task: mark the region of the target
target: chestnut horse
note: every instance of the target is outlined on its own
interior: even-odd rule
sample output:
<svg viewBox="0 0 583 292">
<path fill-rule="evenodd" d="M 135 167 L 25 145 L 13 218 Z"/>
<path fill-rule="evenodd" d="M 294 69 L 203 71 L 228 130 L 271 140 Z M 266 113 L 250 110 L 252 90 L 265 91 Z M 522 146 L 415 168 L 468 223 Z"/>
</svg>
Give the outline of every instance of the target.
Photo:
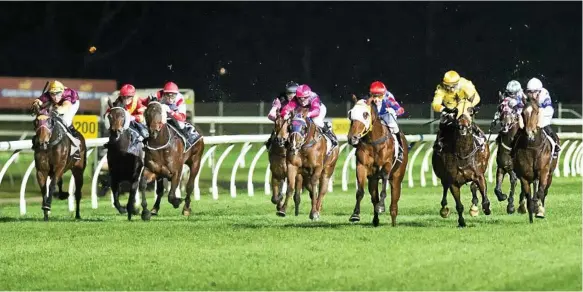
<svg viewBox="0 0 583 292">
<path fill-rule="evenodd" d="M 491 215 L 490 203 L 486 192 L 487 188 L 484 174 L 485 174 L 490 153 L 488 145 L 486 142 L 482 149 L 479 148 L 472 132 L 472 118 L 474 111 L 469 101 L 462 100 L 457 104 L 457 117 L 452 114 L 447 114 L 447 121 L 443 128 L 444 147 L 441 152 L 434 151 L 432 157 L 433 168 L 437 177 L 441 179 L 443 190 L 440 215 L 444 218 L 449 217 L 449 209 L 447 206 L 447 191 L 450 190 L 456 202 L 456 208 L 458 215 L 458 227 L 465 227 L 466 225 L 463 215 L 464 208 L 461 199 L 460 189 L 466 183 L 471 182 L 470 188 L 472 193 L 472 204 L 470 210 L 470 216 L 477 216 L 479 212 L 477 206 L 478 202 L 477 193 L 478 189 L 482 196 L 482 207 L 485 215 Z"/>
<path fill-rule="evenodd" d="M 516 139 L 516 143 L 513 149 L 513 162 L 514 170 L 520 181 L 522 191 L 526 197 L 526 201 L 529 217 L 529 222 L 533 224 L 533 212 L 537 218 L 545 218 L 545 200 L 552 182 L 552 174 L 557 165 L 557 159 L 552 157 L 553 147 L 547 136 L 538 125 L 539 115 L 539 106 L 537 101 L 533 98 L 528 98 L 522 113 L 525 127 L 518 132 Z M 531 190 L 531 183 L 533 186 Z M 532 189 L 534 189 L 534 195 Z"/>
<path fill-rule="evenodd" d="M 139 187 L 140 177 L 143 166 L 143 155 L 142 142 L 136 141 L 140 134 L 129 128 L 130 122 L 130 117 L 129 112 L 125 109 L 120 101 L 113 104 L 108 100 L 110 111 L 107 117 L 109 121 L 109 141 L 107 144 L 107 158 L 109 170 L 109 174 L 114 200 L 114 205 L 120 214 L 127 213 L 129 221 L 133 215 L 139 210 L 134 210 L 135 199 L 136 193 Z M 130 183 L 130 188 L 126 208 L 122 207 L 119 202 L 119 196 L 122 181 Z M 149 220 L 151 215 L 147 207 L 147 203 L 144 190 L 141 192 L 142 220 Z"/>
<path fill-rule="evenodd" d="M 79 135 L 80 145 L 79 143 L 80 159 L 74 159 L 71 155 L 72 143 L 68 136 L 69 135 L 65 125 L 57 113 L 48 109 L 40 110 L 40 107 L 35 107 L 34 112 L 36 115 L 34 122 L 37 140 L 34 147 L 34 155 L 37 181 L 41 190 L 43 200 L 42 204 L 42 208 L 44 215 L 44 220 L 48 222 L 51 209 L 52 197 L 55 191 L 55 186 L 58 185 L 59 191 L 56 196 L 62 200 L 69 198 L 69 192 L 63 192 L 62 187 L 63 181 L 62 176 L 66 171 L 71 170 L 75 185 L 75 199 L 76 203 L 75 218 L 80 220 L 80 202 L 82 194 L 81 192 L 83 185 L 83 175 L 86 165 L 86 144 L 83 136 Z M 47 181 L 50 177 L 50 183 L 47 187 Z"/>
<path fill-rule="evenodd" d="M 333 174 L 338 157 L 339 151 L 338 147 L 334 147 L 327 153 L 328 142 L 324 135 L 317 129 L 317 125 L 313 122 L 311 118 L 306 118 L 307 112 L 307 108 L 299 108 L 294 113 L 289 122 L 290 126 L 287 149 L 287 184 L 286 201 L 280 211 L 285 211 L 288 202 L 291 196 L 302 184 L 307 188 L 311 198 L 312 206 L 310 213 L 309 218 L 313 220 L 319 220 L 323 200 L 327 192 L 328 184 Z M 299 199 L 296 202 L 296 215 L 298 211 Z"/>
<path fill-rule="evenodd" d="M 175 196 L 175 192 L 179 184 L 181 177 L 184 163 L 189 167 L 190 171 L 186 189 L 186 195 L 185 204 L 183 208 L 182 214 L 186 216 L 190 216 L 191 212 L 190 206 L 192 193 L 194 189 L 194 181 L 199 171 L 201 158 L 204 150 L 204 140 L 202 136 L 191 145 L 185 145 L 185 141 L 180 137 L 177 130 L 170 126 L 167 122 L 167 114 L 160 102 L 156 101 L 149 101 L 144 115 L 149 133 L 149 137 L 145 146 L 145 152 L 143 178 L 142 182 L 145 184 L 152 182 L 155 178 L 157 181 L 157 187 L 156 191 L 157 197 L 154 205 L 151 211 L 152 215 L 157 215 L 160 208 L 160 203 L 164 188 L 162 179 L 166 178 L 170 181 L 171 185 L 168 195 L 168 202 L 172 204 L 174 208 L 178 208 L 183 201 Z M 145 189 L 145 185 L 140 187 L 140 189 Z"/>
<path fill-rule="evenodd" d="M 497 158 L 496 156 L 497 169 L 496 186 L 494 191 L 499 201 L 502 201 L 508 199 L 507 212 L 509 214 L 513 214 L 515 210 L 514 207 L 514 195 L 517 182 L 517 177 L 513 169 L 512 159 L 511 154 L 515 136 L 519 128 L 519 114 L 515 112 L 510 108 L 504 104 L 500 110 L 500 118 L 501 128 L 496 139 L 497 149 Z M 506 174 L 509 174 L 511 187 L 510 188 L 510 192 L 508 198 L 501 190 L 502 183 Z M 520 201 L 519 213 L 523 213 L 527 211 L 523 203 L 523 195 L 521 192 Z"/>
<path fill-rule="evenodd" d="M 284 181 L 287 177 L 287 149 L 289 133 L 289 119 L 278 116 L 275 122 L 275 129 L 274 127 L 275 137 L 271 145 L 271 148 L 269 153 L 270 169 L 272 173 L 271 185 L 272 189 L 272 201 L 276 206 L 276 215 L 282 217 L 286 216 L 287 205 L 290 197 L 286 196 L 286 200 L 283 200 L 283 196 L 281 193 Z M 295 216 L 299 216 L 299 207 L 301 200 L 301 195 L 303 188 L 303 179 L 300 173 L 297 173 L 295 183 L 296 186 L 294 192 Z M 278 198 L 275 194 L 279 194 Z"/>
<path fill-rule="evenodd" d="M 391 187 L 391 198 L 390 211 L 392 226 L 396 226 L 396 218 L 398 214 L 398 203 L 401 193 L 401 187 L 408 161 L 408 146 L 403 148 L 403 160 L 399 161 L 396 157 L 394 136 L 389 127 L 382 124 L 372 98 L 358 100 L 353 94 L 354 107 L 347 113 L 351 123 L 347 141 L 356 149 L 356 177 L 357 181 L 356 204 L 349 221 L 354 222 L 360 221 L 360 203 L 364 196 L 364 185 L 368 179 L 368 188 L 373 206 L 374 217 L 372 222 L 374 226 L 379 226 L 379 214 L 381 210 L 381 196 L 378 191 L 379 180 L 382 180 L 382 191 L 386 195 L 387 181 Z M 401 131 L 397 138 L 401 139 L 402 145 L 408 145 L 405 136 Z"/>
</svg>

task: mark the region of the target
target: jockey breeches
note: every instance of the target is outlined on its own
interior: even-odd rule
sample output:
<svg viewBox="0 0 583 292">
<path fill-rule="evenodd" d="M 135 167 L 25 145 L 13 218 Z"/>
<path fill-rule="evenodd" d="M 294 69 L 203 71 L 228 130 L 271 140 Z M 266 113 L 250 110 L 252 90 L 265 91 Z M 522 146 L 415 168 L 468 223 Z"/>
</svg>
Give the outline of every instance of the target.
<svg viewBox="0 0 583 292">
<path fill-rule="evenodd" d="M 389 127 L 394 134 L 399 133 L 399 128 L 397 122 L 397 117 L 396 113 L 394 109 L 390 108 L 387 113 L 379 116 Z"/>
<path fill-rule="evenodd" d="M 77 102 L 71 105 L 71 106 L 67 112 L 63 114 L 63 118 L 62 119 L 66 126 L 68 127 L 72 125 L 72 123 L 73 119 L 79 108 L 80 104 L 80 100 L 77 100 Z"/>
<path fill-rule="evenodd" d="M 320 107 L 320 111 L 318 116 L 312 119 L 315 124 L 319 127 L 321 128 L 324 127 L 324 119 L 326 115 L 327 111 L 327 110 L 324 104 L 321 104 Z"/>
</svg>

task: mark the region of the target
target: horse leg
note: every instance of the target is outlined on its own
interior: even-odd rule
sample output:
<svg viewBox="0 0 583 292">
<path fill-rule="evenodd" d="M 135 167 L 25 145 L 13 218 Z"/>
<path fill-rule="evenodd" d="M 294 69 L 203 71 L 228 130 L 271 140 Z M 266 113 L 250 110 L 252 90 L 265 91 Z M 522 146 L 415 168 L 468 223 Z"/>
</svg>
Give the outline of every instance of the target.
<svg viewBox="0 0 583 292">
<path fill-rule="evenodd" d="M 274 205 L 278 206 L 280 201 L 283 199 L 280 195 L 280 185 L 283 180 L 281 180 L 278 178 L 272 173 L 271 182 L 271 188 L 272 194 L 271 201 Z"/>
<path fill-rule="evenodd" d="M 175 209 L 179 208 L 179 207 L 183 200 L 181 198 L 177 198 L 175 195 L 176 190 L 178 187 L 180 180 L 182 172 L 182 168 L 180 168 L 180 170 L 174 174 L 173 175 L 171 179 L 171 186 L 168 195 L 168 202 L 173 205 Z"/>
<path fill-rule="evenodd" d="M 123 215 L 124 214 L 127 212 L 127 209 L 120 204 L 119 200 L 119 196 L 120 184 L 121 184 L 117 179 L 112 177 L 112 181 L 111 188 L 113 194 L 114 202 L 114 206 L 118 211 L 119 213 Z"/>
<path fill-rule="evenodd" d="M 289 165 L 287 171 L 288 169 L 287 176 L 287 185 L 286 196 L 285 201 L 281 199 L 276 207 L 276 211 L 277 209 L 276 215 L 280 217 L 285 217 L 286 215 L 287 205 L 293 194 L 295 189 L 296 183 L 296 179 L 298 171 L 297 167 L 295 166 Z"/>
<path fill-rule="evenodd" d="M 498 201 L 503 201 L 507 199 L 507 196 L 502 192 L 501 188 L 504 177 L 506 173 L 504 169 L 500 167 L 497 168 L 496 186 L 494 192 L 497 197 Z"/>
<path fill-rule="evenodd" d="M 460 196 L 460 188 L 457 186 L 452 184 L 450 187 L 450 190 L 453 196 L 456 203 L 456 210 L 458 214 L 458 227 L 463 228 L 461 227 L 466 227 L 465 219 L 463 217 L 463 213 L 464 209 Z"/>
<path fill-rule="evenodd" d="M 360 208 L 361 202 L 364 196 L 364 185 L 366 181 L 367 171 L 367 170 L 364 165 L 360 164 L 357 164 L 357 184 L 356 199 L 356 203 L 354 208 L 353 213 L 349 219 L 350 222 L 359 222 L 360 220 Z"/>
<path fill-rule="evenodd" d="M 449 208 L 447 206 L 447 193 L 450 186 L 450 185 L 446 183 L 442 180 L 441 182 L 443 189 L 443 193 L 442 197 L 441 204 L 442 207 L 440 211 L 440 215 L 442 218 L 446 218 L 449 216 L 450 212 Z"/>
<path fill-rule="evenodd" d="M 384 213 L 385 211 L 385 202 L 387 195 L 387 184 L 388 180 L 387 178 L 383 178 L 382 181 L 382 188 L 380 194 L 380 198 L 379 213 Z"/>
<path fill-rule="evenodd" d="M 483 209 L 485 215 L 487 216 L 491 214 L 490 203 L 490 201 L 487 195 L 487 187 L 485 178 L 486 177 L 482 174 L 478 176 L 478 178 L 477 185 L 482 197 L 482 211 Z"/>
<path fill-rule="evenodd" d="M 74 178 L 75 186 L 75 199 L 76 203 L 75 218 L 77 219 L 81 219 L 80 212 L 80 203 L 82 195 L 81 191 L 84 183 L 83 176 L 84 169 L 79 167 L 74 167 L 72 170 L 72 174 Z"/>
<path fill-rule="evenodd" d="M 470 188 L 472 195 L 472 202 L 469 213 L 471 217 L 477 217 L 479 213 L 479 209 L 478 209 L 477 205 L 479 202 L 477 195 L 478 185 L 475 183 L 477 182 L 472 182 L 470 186 Z"/>
<path fill-rule="evenodd" d="M 297 175 L 296 178 L 296 185 L 294 193 L 295 214 L 295 216 L 297 216 L 299 215 L 299 208 L 301 200 L 301 195 L 303 187 L 303 179 L 302 175 Z"/>
<path fill-rule="evenodd" d="M 309 184 L 311 187 L 311 198 L 312 206 L 309 217 L 312 220 L 319 220 L 318 204 L 319 198 L 319 184 L 320 176 L 322 171 L 321 170 L 314 170 L 310 178 Z"/>
<path fill-rule="evenodd" d="M 401 192 L 402 182 L 402 178 L 398 178 L 400 179 L 394 179 L 390 180 L 391 192 L 391 197 L 390 212 L 392 224 L 393 227 L 396 226 L 396 218 L 398 214 L 398 202 L 400 198 Z"/>
<path fill-rule="evenodd" d="M 517 182 L 517 177 L 514 171 L 510 171 L 509 176 L 510 174 L 510 181 L 511 185 L 510 192 L 508 199 L 507 213 L 509 214 L 513 214 L 515 212 L 514 205 L 514 195 Z"/>
<path fill-rule="evenodd" d="M 373 209 L 374 215 L 372 223 L 376 228 L 379 224 L 379 205 L 380 199 L 378 191 L 378 181 L 379 179 L 375 177 L 376 178 L 369 178 L 368 183 L 368 189 L 371 196 L 371 201 L 373 205 Z"/>
<path fill-rule="evenodd" d="M 133 182 L 131 183 L 130 190 L 128 196 L 128 201 L 126 206 L 128 218 L 129 222 L 131 220 L 132 215 L 138 215 L 134 213 L 136 213 L 135 206 L 135 200 L 136 192 L 138 189 L 138 182 Z"/>
<path fill-rule="evenodd" d="M 63 192 L 62 188 L 63 184 L 63 181 L 62 176 L 57 182 L 57 184 L 59 191 L 57 195 L 57 198 L 60 200 L 64 200 L 68 198 L 70 194 L 67 192 Z"/>
<path fill-rule="evenodd" d="M 521 188 L 521 192 L 522 190 L 521 196 L 523 196 L 524 195 L 527 207 L 526 208 L 529 214 L 529 222 L 533 224 L 533 216 L 532 212 L 533 212 L 532 206 L 531 193 L 531 187 L 527 180 L 523 178 L 520 178 Z M 521 203 L 521 208 L 522 206 L 522 201 Z M 519 211 L 520 213 L 520 209 L 519 207 Z"/>
<path fill-rule="evenodd" d="M 42 208 L 44 215 L 44 220 L 48 222 L 48 216 L 50 213 L 50 205 L 49 194 L 49 190 L 47 190 L 47 183 L 48 175 L 42 172 L 43 171 L 36 171 L 37 181 L 41 190 L 42 197 L 43 201 L 42 204 Z"/>
<path fill-rule="evenodd" d="M 141 208 L 142 206 L 141 218 L 143 221 L 147 221 L 151 219 L 151 214 L 147 207 L 146 190 L 148 181 L 147 180 L 146 176 L 143 175 L 146 170 L 144 166 L 142 173 L 142 174 L 138 179 L 138 184 L 141 196 Z"/>
<path fill-rule="evenodd" d="M 194 161 L 190 166 L 190 172 L 189 177 L 187 182 L 186 191 L 185 206 L 184 204 L 182 214 L 187 217 L 191 215 L 192 210 L 191 209 L 191 197 L 194 190 L 194 182 L 199 170 L 200 161 Z"/>
<path fill-rule="evenodd" d="M 163 195 L 164 187 L 164 183 L 163 178 L 157 178 L 156 181 L 156 199 L 153 207 L 151 211 L 151 215 L 156 216 L 157 216 L 160 208 L 161 199 Z"/>
<path fill-rule="evenodd" d="M 330 176 L 326 173 L 323 172 L 320 179 L 319 186 L 319 192 L 318 190 L 319 195 L 317 201 L 317 211 L 318 217 L 319 217 L 322 207 L 323 200 L 327 192 Z"/>
<path fill-rule="evenodd" d="M 538 189 L 536 194 L 536 198 L 533 203 L 535 203 L 536 213 L 536 218 L 541 218 L 541 219 L 545 217 L 545 213 L 544 202 L 545 193 L 548 189 L 549 175 L 542 175 L 540 180 L 539 182 Z M 547 173 L 549 173 L 548 166 L 547 168 Z"/>
</svg>

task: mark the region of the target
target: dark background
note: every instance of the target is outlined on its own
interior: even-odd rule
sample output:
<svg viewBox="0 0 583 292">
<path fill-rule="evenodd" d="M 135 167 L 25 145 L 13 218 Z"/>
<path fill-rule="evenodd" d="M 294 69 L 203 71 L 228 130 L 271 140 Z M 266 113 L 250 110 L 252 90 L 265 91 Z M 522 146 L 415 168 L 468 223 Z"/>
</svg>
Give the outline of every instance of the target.
<svg viewBox="0 0 583 292">
<path fill-rule="evenodd" d="M 530 77 L 539 77 L 550 91 L 554 101 L 577 103 L 581 101 L 582 77 L 582 2 L 492 2 L 488 3 L 458 2 L 360 2 L 14 2 L 0 2 L 0 76 L 116 79 L 118 84 L 131 83 L 138 87 L 160 87 L 168 80 L 173 80 L 181 87 L 193 88 L 197 94 L 197 102 L 212 101 L 270 101 L 289 79 L 308 84 L 327 101 L 345 101 L 351 92 L 364 93 L 371 82 L 377 79 L 382 80 L 403 104 L 430 102 L 436 85 L 447 70 L 454 69 L 476 85 L 484 103 L 496 103 L 498 89 L 502 90 L 510 79 L 516 78 L 525 86 Z M 92 56 L 87 50 L 92 44 L 98 48 Z M 219 77 L 218 70 L 226 67 L 227 74 Z"/>
</svg>

